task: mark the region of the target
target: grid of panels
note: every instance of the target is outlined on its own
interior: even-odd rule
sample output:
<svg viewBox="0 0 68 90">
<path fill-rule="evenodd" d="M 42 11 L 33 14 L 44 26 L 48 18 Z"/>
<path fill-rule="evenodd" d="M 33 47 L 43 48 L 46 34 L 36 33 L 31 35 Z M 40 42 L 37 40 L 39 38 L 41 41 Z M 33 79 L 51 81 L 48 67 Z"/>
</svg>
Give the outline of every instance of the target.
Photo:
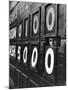
<svg viewBox="0 0 68 90">
<path fill-rule="evenodd" d="M 16 23 L 18 24 L 14 26 L 17 27 L 16 34 L 17 35 L 16 39 L 12 40 L 9 41 L 11 41 L 10 44 L 12 43 L 14 46 L 14 41 L 16 45 L 16 61 L 12 61 L 13 59 L 10 60 L 11 63 L 21 70 L 23 69 L 21 68 L 25 68 L 25 72 L 27 70 L 33 72 L 33 74 L 37 74 L 39 77 L 44 79 L 45 82 L 47 80 L 53 83 L 55 85 L 57 85 L 57 82 L 60 82 L 60 86 L 61 85 L 63 84 L 59 81 L 61 80 L 64 80 L 62 79 L 58 80 L 59 77 L 57 77 L 61 74 L 58 74 L 60 66 L 59 67 L 58 69 L 58 65 L 60 64 L 57 58 L 59 57 L 59 58 L 61 57 L 56 55 L 58 55 L 58 52 L 61 47 L 61 34 L 59 37 L 58 30 L 59 30 L 58 28 L 59 20 L 58 22 L 59 18 L 58 19 L 59 15 L 59 5 L 57 4 L 46 4 L 48 5 L 43 5 L 43 7 L 42 9 L 42 6 L 38 7 L 35 9 L 31 11 L 31 14 L 30 11 L 28 15 L 27 16 L 24 12 L 24 18 L 21 19 L 20 23 Z M 42 31 L 42 18 L 44 18 L 43 22 L 44 24 L 44 31 L 43 35 L 41 35 Z M 23 86 L 25 87 L 28 85 L 24 85 L 26 84 L 27 84 L 28 80 L 25 79 L 27 78 L 23 78 L 25 82 L 24 84 Z M 61 69 L 65 68 L 65 64 L 63 62 L 62 65 Z M 43 13 L 45 17 L 42 17 L 42 12 L 41 14 L 43 8 L 44 10 L 43 10 L 44 12 Z M 40 86 L 46 86 L 47 84 L 46 85 L 42 85 L 42 84 L 42 83 L 38 85 Z M 42 36 L 45 39 L 41 40 Z M 63 78 L 66 76 L 64 74 Z M 41 46 L 42 43 L 42 48 Z M 64 83 L 65 85 L 65 80 Z M 63 56 L 65 57 L 65 55 Z M 63 59 L 65 60 L 65 58 Z"/>
</svg>

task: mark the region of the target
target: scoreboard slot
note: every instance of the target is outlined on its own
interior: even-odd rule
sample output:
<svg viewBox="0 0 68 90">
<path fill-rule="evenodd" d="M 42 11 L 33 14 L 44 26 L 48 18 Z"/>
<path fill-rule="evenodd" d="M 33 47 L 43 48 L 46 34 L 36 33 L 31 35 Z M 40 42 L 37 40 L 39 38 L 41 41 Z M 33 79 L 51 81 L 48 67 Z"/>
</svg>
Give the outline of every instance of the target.
<svg viewBox="0 0 68 90">
<path fill-rule="evenodd" d="M 10 45 L 9 48 L 9 54 L 10 62 L 14 63 L 16 60 L 16 45 Z"/>
<path fill-rule="evenodd" d="M 10 27 L 9 36 L 10 43 L 16 43 L 17 37 L 17 26 L 16 25 L 11 28 Z"/>
<path fill-rule="evenodd" d="M 16 63 L 17 61 L 19 65 L 20 65 L 22 57 L 22 46 L 21 45 L 17 45 L 17 49 L 16 56 L 17 54 L 16 59 Z"/>
<path fill-rule="evenodd" d="M 40 33 L 41 27 L 40 29 L 41 17 L 41 8 L 38 9 L 33 12 L 32 11 L 31 17 L 32 15 L 32 23 L 31 36 L 32 39 L 39 39 L 40 37 Z"/>
<path fill-rule="evenodd" d="M 20 20 L 22 21 L 18 24 L 17 29 L 17 40 L 22 40 L 23 32 L 23 20 Z"/>
<path fill-rule="evenodd" d="M 23 48 L 22 51 L 22 60 L 21 64 L 23 64 L 23 67 L 26 69 L 30 68 L 29 67 L 30 54 L 30 52 L 29 43 L 25 44 L 27 43 L 23 43 L 22 48 Z"/>
<path fill-rule="evenodd" d="M 30 37 L 30 15 L 28 15 L 28 16 L 24 18 L 24 24 L 23 37 L 24 37 L 23 40 L 28 40 Z"/>
<path fill-rule="evenodd" d="M 57 31 L 58 27 L 57 29 L 58 25 L 57 21 L 58 19 L 58 10 L 57 12 L 58 5 L 54 4 L 56 5 L 47 5 L 45 8 L 45 30 L 44 30 L 46 37 L 55 36 L 57 35 Z"/>
<path fill-rule="evenodd" d="M 31 53 L 30 57 L 31 55 L 30 62 L 30 69 L 35 70 L 33 71 L 38 72 L 38 68 L 39 58 L 39 47 L 40 47 L 39 43 L 37 44 L 31 44 Z"/>
<path fill-rule="evenodd" d="M 27 63 L 27 58 L 28 48 L 25 46 L 23 53 L 23 62 L 26 63 Z"/>
<path fill-rule="evenodd" d="M 56 83 L 56 73 L 57 71 L 56 67 L 57 63 L 56 65 L 57 60 L 56 62 L 57 58 L 56 60 L 56 52 L 57 54 L 56 49 L 55 47 L 47 46 L 46 45 L 44 52 L 44 72 L 43 76 L 44 78 L 49 80 L 50 81 L 54 83 Z"/>
</svg>

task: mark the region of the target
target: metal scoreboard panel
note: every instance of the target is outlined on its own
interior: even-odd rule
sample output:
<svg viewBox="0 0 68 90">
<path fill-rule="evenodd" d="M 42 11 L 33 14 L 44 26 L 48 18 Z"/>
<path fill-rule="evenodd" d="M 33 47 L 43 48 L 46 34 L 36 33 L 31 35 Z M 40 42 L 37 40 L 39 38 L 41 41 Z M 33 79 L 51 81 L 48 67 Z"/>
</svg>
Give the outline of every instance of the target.
<svg viewBox="0 0 68 90">
<path fill-rule="evenodd" d="M 34 12 L 33 10 L 31 14 L 32 22 L 31 34 L 31 38 L 34 39 L 39 39 L 40 38 L 40 34 L 41 26 L 40 27 L 41 21 L 41 8 L 40 7 L 35 9 L 34 8 Z"/>
<path fill-rule="evenodd" d="M 15 43 L 17 39 L 17 26 L 15 24 L 11 29 L 10 27 L 9 35 L 10 43 L 13 42 Z"/>
<path fill-rule="evenodd" d="M 66 38 L 66 5 L 62 4 L 59 4 L 59 28 L 58 33 L 60 37 L 61 35 L 61 38 Z"/>
<path fill-rule="evenodd" d="M 43 75 L 44 79 L 46 79 L 54 83 L 56 82 L 56 75 L 57 71 L 56 67 L 57 63 L 56 65 L 57 60 L 56 62 L 57 58 L 56 60 L 56 50 L 57 48 L 46 45 L 45 47 L 44 45 L 44 59 L 43 57 L 44 61 L 44 74 Z"/>
<path fill-rule="evenodd" d="M 45 6 L 45 18 L 44 31 L 46 37 L 55 36 L 57 35 L 58 31 L 58 5 L 56 4 L 49 4 Z"/>
<path fill-rule="evenodd" d="M 61 41 L 61 44 L 59 48 L 58 47 L 57 60 L 57 85 L 60 85 L 58 84 L 62 85 L 66 84 L 66 39 L 61 39 L 60 43 Z"/>
<path fill-rule="evenodd" d="M 23 34 L 23 19 L 18 23 L 17 28 L 17 40 L 22 40 Z"/>
<path fill-rule="evenodd" d="M 40 47 L 40 46 L 39 42 L 33 43 L 35 42 L 31 43 L 31 48 L 30 61 L 30 69 L 36 72 L 38 72 L 38 69 L 39 65 L 38 67 L 39 63 L 39 58 L 40 52 L 39 54 L 40 49 L 39 51 Z"/>
<path fill-rule="evenodd" d="M 16 59 L 16 48 L 17 48 L 16 44 L 10 44 L 9 49 L 9 57 L 10 61 L 9 62 L 13 64 L 15 63 Z"/>
<path fill-rule="evenodd" d="M 16 45 L 10 45 L 9 48 L 9 55 L 14 58 L 16 58 Z"/>
<path fill-rule="evenodd" d="M 27 15 L 24 19 L 24 23 L 23 36 L 24 41 L 25 40 L 29 40 L 30 36 L 30 15 Z"/>
</svg>

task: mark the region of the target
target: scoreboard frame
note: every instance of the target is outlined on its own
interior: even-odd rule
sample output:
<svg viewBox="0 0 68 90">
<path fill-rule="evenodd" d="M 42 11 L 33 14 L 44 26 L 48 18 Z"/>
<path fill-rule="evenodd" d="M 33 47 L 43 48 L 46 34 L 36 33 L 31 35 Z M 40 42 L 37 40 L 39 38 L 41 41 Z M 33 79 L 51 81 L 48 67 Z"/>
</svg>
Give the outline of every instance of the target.
<svg viewBox="0 0 68 90">
<path fill-rule="evenodd" d="M 31 39 L 33 40 L 40 39 L 41 26 L 41 7 L 39 7 L 35 9 L 31 12 L 31 22 L 32 20 L 31 29 Z M 37 15 L 38 13 L 38 19 L 39 17 L 38 21 L 39 19 L 39 24 L 37 34 L 34 34 L 33 31 L 33 17 Z"/>
<path fill-rule="evenodd" d="M 47 37 L 54 37 L 58 35 L 58 28 L 59 22 L 58 24 L 59 15 L 58 17 L 59 13 L 59 4 L 49 4 L 44 7 L 45 11 L 44 26 L 44 36 Z M 46 19 L 47 9 L 51 7 L 53 7 L 55 10 L 55 20 L 54 24 L 55 24 L 53 28 L 53 33 L 51 30 L 49 33 L 46 25 Z"/>
</svg>

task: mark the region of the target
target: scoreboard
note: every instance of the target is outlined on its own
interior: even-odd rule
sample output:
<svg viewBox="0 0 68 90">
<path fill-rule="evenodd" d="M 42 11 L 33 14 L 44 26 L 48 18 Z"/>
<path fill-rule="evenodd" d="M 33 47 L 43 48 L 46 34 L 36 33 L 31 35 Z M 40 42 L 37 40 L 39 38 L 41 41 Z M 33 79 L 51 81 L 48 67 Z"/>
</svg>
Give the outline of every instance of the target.
<svg viewBox="0 0 68 90">
<path fill-rule="evenodd" d="M 16 17 L 13 22 L 13 20 L 10 21 L 12 21 L 10 24 L 9 37 L 10 41 L 9 46 L 9 55 L 10 59 L 9 68 L 9 78 L 10 76 L 9 84 L 9 88 L 21 88 L 34 87 L 51 86 L 62 85 L 66 85 L 66 32 L 65 34 L 66 30 L 65 26 L 66 24 L 66 20 L 65 16 L 66 14 L 65 9 L 66 11 L 66 5 L 62 4 L 50 4 L 52 3 L 47 4 L 43 3 L 19 2 L 17 5 L 16 9 L 17 11 Z M 21 5 L 22 3 L 22 7 Z M 19 4 L 19 8 L 18 6 Z M 18 7 L 18 11 L 17 9 Z M 24 11 L 23 9 L 24 7 Z M 12 13 L 14 13 L 13 11 Z M 11 13 L 10 14 L 11 16 Z"/>
</svg>

